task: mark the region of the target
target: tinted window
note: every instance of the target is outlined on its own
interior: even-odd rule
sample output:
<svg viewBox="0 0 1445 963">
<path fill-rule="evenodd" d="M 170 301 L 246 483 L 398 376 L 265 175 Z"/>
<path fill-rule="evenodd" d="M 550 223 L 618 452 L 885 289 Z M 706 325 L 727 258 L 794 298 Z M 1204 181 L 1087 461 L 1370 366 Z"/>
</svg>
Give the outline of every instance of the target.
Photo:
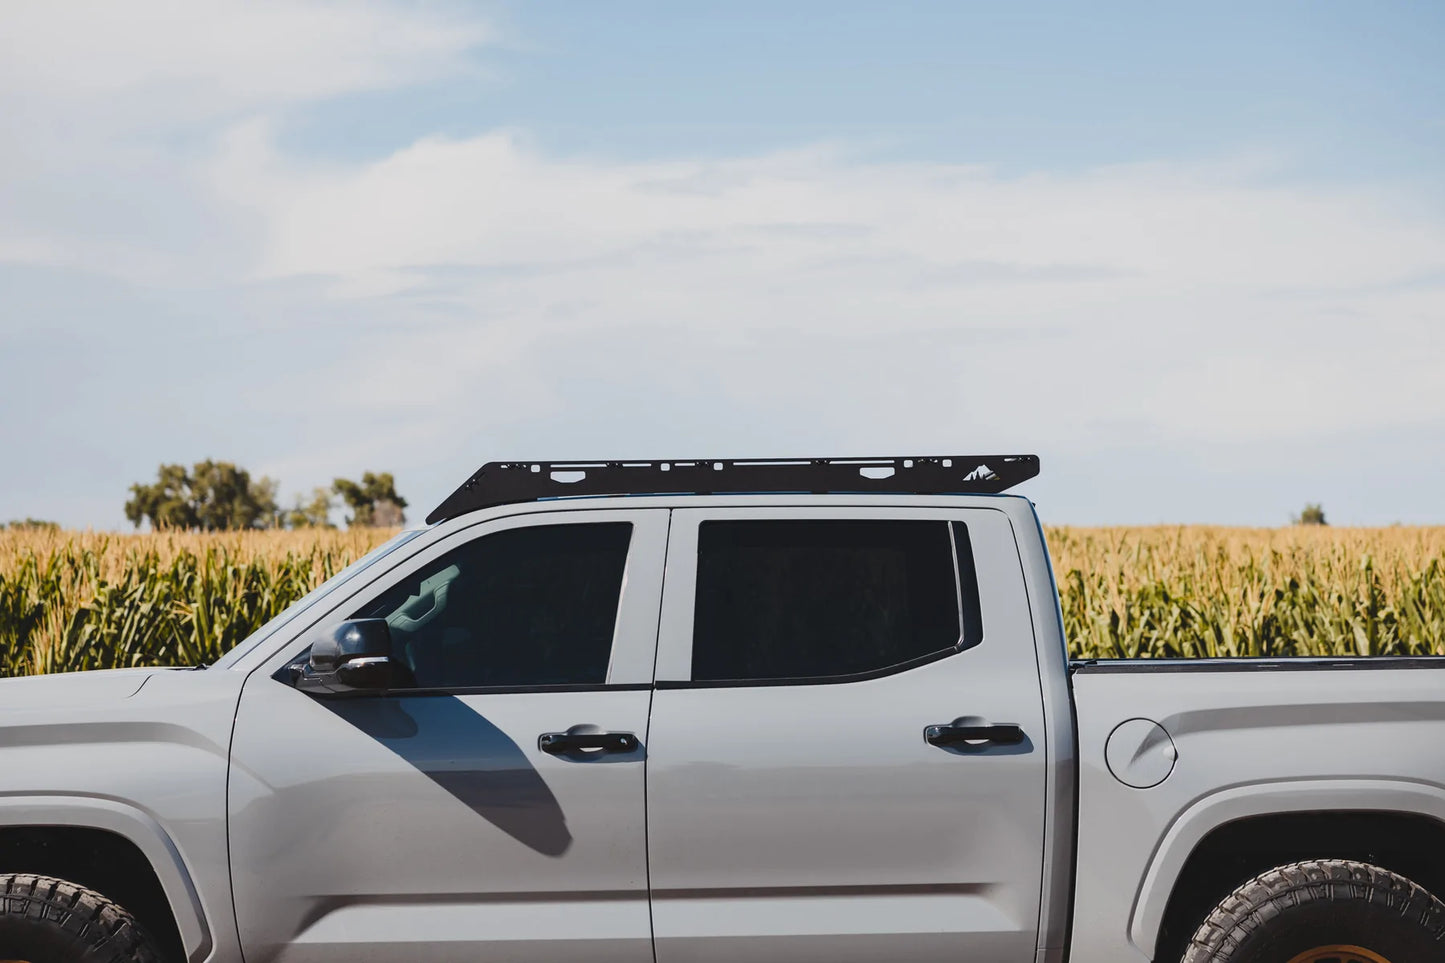
<svg viewBox="0 0 1445 963">
<path fill-rule="evenodd" d="M 452 551 L 392 588 L 353 617 L 383 617 L 390 623 L 398 687 L 474 687 L 604 683 L 607 673 L 631 529 L 628 522 L 525 527 L 485 536 Z"/>
<path fill-rule="evenodd" d="M 961 594 L 953 536 L 947 522 L 862 520 L 704 522 L 700 527 L 692 678 L 699 681 L 795 679 L 853 675 L 891 667 L 977 640 L 976 588 Z M 960 617 L 961 601 L 971 602 L 974 611 L 963 621 L 974 629 L 964 632 Z M 959 549 L 959 558 L 967 552 L 966 541 Z"/>
</svg>

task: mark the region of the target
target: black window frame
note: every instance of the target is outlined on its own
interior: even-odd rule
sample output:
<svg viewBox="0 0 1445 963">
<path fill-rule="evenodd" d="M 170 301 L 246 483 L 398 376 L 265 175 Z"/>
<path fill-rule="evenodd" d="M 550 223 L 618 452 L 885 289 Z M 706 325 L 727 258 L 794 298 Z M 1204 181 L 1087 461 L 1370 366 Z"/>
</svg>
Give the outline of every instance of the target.
<svg viewBox="0 0 1445 963">
<path fill-rule="evenodd" d="M 897 675 L 960 654 L 984 642 L 984 624 L 977 574 L 976 559 L 966 523 L 955 519 L 937 519 L 938 523 L 947 525 L 950 538 L 961 637 L 953 645 L 895 664 L 861 672 L 837 675 L 766 678 L 762 679 L 654 680 L 656 689 L 695 689 L 849 684 Z M 696 621 L 688 647 L 690 658 L 696 643 Z M 694 585 L 692 615 L 696 619 L 696 585 Z M 816 518 L 820 521 L 842 521 L 852 519 L 836 518 Z M 707 522 L 732 520 L 719 518 L 701 521 L 699 527 Z M 879 520 L 934 520 L 930 519 L 883 519 Z"/>
</svg>

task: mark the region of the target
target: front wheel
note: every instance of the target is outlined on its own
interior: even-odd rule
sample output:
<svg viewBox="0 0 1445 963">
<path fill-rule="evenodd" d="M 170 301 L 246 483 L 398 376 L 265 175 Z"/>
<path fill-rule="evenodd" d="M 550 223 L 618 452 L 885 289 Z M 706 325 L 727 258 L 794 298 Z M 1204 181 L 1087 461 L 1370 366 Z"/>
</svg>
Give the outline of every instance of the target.
<svg viewBox="0 0 1445 963">
<path fill-rule="evenodd" d="M 1272 869 L 1240 886 L 1208 915 L 1194 935 L 1181 963 L 1430 963 L 1445 958 L 1445 903 L 1404 877 L 1372 865 L 1344 860 L 1311 860 Z"/>
<path fill-rule="evenodd" d="M 154 944 L 129 912 L 97 892 L 58 879 L 26 874 L 0 875 L 0 963 L 158 963 L 160 956 Z"/>
</svg>

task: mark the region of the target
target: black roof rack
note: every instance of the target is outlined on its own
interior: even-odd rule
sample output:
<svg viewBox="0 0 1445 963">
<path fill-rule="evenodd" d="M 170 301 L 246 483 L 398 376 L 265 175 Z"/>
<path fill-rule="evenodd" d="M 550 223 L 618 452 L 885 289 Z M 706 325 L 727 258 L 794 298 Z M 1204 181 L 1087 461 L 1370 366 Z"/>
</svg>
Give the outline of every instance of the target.
<svg viewBox="0 0 1445 963">
<path fill-rule="evenodd" d="M 948 456 L 794 459 L 741 459 L 654 461 L 541 462 L 493 462 L 485 464 L 425 519 L 430 524 L 493 506 L 557 498 L 604 495 L 766 493 L 824 494 L 829 493 L 959 494 L 1001 492 L 1039 474 L 1039 460 L 1037 455 Z"/>
</svg>

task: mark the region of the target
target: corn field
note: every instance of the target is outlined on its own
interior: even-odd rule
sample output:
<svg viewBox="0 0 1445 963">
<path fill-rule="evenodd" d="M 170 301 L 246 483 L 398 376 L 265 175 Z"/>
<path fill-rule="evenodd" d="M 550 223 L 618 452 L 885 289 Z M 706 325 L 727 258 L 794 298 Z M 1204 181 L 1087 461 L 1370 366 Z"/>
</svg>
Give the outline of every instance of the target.
<svg viewBox="0 0 1445 963">
<path fill-rule="evenodd" d="M 1445 528 L 1338 529 L 1334 528 L 1240 529 L 1193 526 L 1145 528 L 1052 528 L 1048 533 L 1072 655 L 1078 658 L 1445 654 Z M 127 535 L 33 531 L 0 531 L 0 676 L 157 664 L 186 665 L 212 661 L 297 598 L 392 534 L 381 530 L 349 531 Z"/>
<path fill-rule="evenodd" d="M 1058 528 L 1048 533 L 1072 656 L 1079 658 L 1144 658 L 1445 655 L 1445 528 L 1338 529 L 1311 525 L 1280 529 L 1240 529 L 1190 526 L 1142 528 Z"/>
<path fill-rule="evenodd" d="M 211 662 L 308 591 L 394 533 L 380 530 L 128 535 L 32 531 L 0 531 L 0 676 L 148 665 L 191 665 Z"/>
</svg>

